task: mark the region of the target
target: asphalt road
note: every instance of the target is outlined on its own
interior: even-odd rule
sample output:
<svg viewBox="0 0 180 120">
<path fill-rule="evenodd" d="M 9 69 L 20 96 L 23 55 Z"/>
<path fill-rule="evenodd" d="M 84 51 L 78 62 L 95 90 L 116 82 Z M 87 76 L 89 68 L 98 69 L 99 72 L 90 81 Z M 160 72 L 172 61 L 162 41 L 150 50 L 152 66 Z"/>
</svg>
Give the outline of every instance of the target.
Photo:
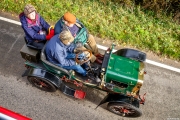
<svg viewBox="0 0 180 120">
<path fill-rule="evenodd" d="M 106 94 L 106 93 L 93 89 L 89 88 L 85 88 L 87 95 L 84 100 L 80 100 L 69 97 L 63 94 L 59 91 L 52 93 L 45 92 L 35 88 L 27 81 L 26 77 L 22 78 L 21 75 L 25 69 L 24 65 L 24 61 L 21 57 L 20 50 L 24 44 L 23 38 L 24 34 L 20 26 L 8 23 L 4 21 L 0 21 L 0 106 L 4 107 L 33 119 L 34 120 L 128 120 L 129 118 L 120 117 L 106 110 L 106 104 L 101 106 L 95 110 L 95 108 L 100 101 Z M 167 70 L 154 66 L 147 64 L 146 67 L 147 72 L 144 83 L 141 89 L 141 94 L 147 93 L 145 105 L 141 105 L 140 107 L 143 113 L 141 117 L 132 119 L 135 120 L 180 120 L 180 82 L 180 73 L 178 73 Z"/>
</svg>

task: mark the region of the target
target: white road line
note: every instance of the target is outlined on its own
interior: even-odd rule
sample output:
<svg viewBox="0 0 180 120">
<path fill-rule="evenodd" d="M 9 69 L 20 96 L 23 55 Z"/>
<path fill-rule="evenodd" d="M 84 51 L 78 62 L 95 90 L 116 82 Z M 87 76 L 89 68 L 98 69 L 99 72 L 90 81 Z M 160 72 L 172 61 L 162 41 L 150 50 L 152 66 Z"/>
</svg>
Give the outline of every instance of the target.
<svg viewBox="0 0 180 120">
<path fill-rule="evenodd" d="M 0 16 L 0 20 L 1 20 L 15 24 L 20 25 L 21 25 L 21 23 L 17 21 L 6 18 Z"/>
<path fill-rule="evenodd" d="M 170 66 L 163 64 L 153 61 L 146 59 L 146 63 L 147 63 L 160 67 L 170 70 L 177 72 L 179 72 L 180 74 L 180 69 Z M 21 25 L 21 23 L 17 21 L 6 18 L 0 16 L 0 20 L 1 20 L 15 24 L 20 25 Z M 98 48 L 103 50 L 107 50 L 108 47 L 102 46 L 103 45 L 98 45 Z M 112 51 L 114 52 L 117 50 Z"/>
</svg>

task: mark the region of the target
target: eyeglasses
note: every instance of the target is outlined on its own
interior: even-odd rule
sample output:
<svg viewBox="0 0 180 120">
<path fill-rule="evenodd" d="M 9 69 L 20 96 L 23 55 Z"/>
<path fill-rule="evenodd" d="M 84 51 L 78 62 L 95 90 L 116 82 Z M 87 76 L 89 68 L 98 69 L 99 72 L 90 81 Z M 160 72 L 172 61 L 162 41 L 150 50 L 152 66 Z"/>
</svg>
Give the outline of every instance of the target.
<svg viewBox="0 0 180 120">
<path fill-rule="evenodd" d="M 65 22 L 64 18 L 62 18 L 62 22 Z"/>
<path fill-rule="evenodd" d="M 63 19 L 65 18 L 62 18 L 62 22 L 67 23 L 69 22 Z"/>
</svg>

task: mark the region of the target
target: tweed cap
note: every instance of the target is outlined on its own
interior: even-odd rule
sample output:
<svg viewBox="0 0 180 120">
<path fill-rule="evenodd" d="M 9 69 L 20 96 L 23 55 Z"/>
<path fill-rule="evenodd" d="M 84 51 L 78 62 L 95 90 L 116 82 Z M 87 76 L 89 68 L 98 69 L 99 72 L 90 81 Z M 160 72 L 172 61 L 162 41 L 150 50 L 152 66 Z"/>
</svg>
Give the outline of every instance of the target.
<svg viewBox="0 0 180 120">
<path fill-rule="evenodd" d="M 35 7 L 30 4 L 27 4 L 24 8 L 24 12 L 25 16 L 27 16 L 34 11 L 36 11 Z"/>
</svg>

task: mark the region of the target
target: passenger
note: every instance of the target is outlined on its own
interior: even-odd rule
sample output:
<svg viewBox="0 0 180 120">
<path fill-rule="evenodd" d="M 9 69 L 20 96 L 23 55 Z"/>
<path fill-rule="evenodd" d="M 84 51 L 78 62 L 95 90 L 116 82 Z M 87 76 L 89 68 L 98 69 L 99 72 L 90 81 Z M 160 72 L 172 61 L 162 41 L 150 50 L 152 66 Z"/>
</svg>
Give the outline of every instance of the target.
<svg viewBox="0 0 180 120">
<path fill-rule="evenodd" d="M 84 76 L 86 76 L 87 73 L 85 69 L 83 69 L 80 65 L 76 65 L 75 59 L 75 55 L 74 50 L 76 46 L 73 42 L 74 38 L 71 34 L 71 33 L 65 30 L 58 34 L 57 34 L 53 37 L 51 39 L 47 44 L 45 50 L 46 56 L 48 61 L 52 63 L 57 65 L 58 66 L 68 70 L 74 70 L 79 73 L 83 75 Z"/>
<path fill-rule="evenodd" d="M 27 43 L 33 46 L 34 46 L 39 49 L 42 49 L 46 41 L 46 40 L 50 40 L 51 38 L 52 36 L 53 38 L 54 33 L 54 29 L 51 29 L 48 34 L 48 30 L 51 28 L 50 26 L 37 12 L 34 6 L 33 6 L 29 4 L 24 7 L 24 10 L 19 16 L 20 21 L 22 25 L 22 27 L 25 33 L 25 37 L 27 41 Z"/>
<path fill-rule="evenodd" d="M 69 30 L 67 31 L 71 32 L 72 36 L 75 37 L 77 36 L 79 31 L 84 25 L 77 19 L 76 18 L 74 15 L 69 12 L 66 12 L 55 25 L 55 34 L 58 34 L 65 29 L 65 30 Z M 86 31 L 87 37 L 87 44 L 90 46 L 91 50 L 92 51 L 94 55 L 92 56 L 91 61 L 92 62 L 96 61 L 98 63 L 102 64 L 103 55 L 100 54 L 98 50 L 98 48 L 96 44 L 96 42 L 94 38 L 90 33 L 89 35 Z M 84 47 L 83 47 L 80 49 L 78 50 L 84 49 Z"/>
</svg>

